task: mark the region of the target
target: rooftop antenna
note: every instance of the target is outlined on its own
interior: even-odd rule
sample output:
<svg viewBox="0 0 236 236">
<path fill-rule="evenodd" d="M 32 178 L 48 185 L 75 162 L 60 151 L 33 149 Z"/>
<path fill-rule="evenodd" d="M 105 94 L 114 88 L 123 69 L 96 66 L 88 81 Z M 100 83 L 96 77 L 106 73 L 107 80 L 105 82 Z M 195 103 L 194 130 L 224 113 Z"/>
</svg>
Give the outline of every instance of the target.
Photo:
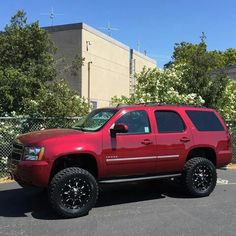
<svg viewBox="0 0 236 236">
<path fill-rule="evenodd" d="M 137 51 L 140 52 L 140 47 L 141 45 L 139 40 L 138 39 L 137 46 Z"/>
<path fill-rule="evenodd" d="M 49 16 L 49 17 L 51 20 L 51 26 L 55 25 L 54 24 L 54 18 L 57 16 L 61 16 L 65 14 L 61 14 L 55 13 L 53 7 L 51 7 L 51 9 L 50 13 L 42 13 L 39 15 L 45 15 Z"/>
<path fill-rule="evenodd" d="M 112 35 L 112 31 L 116 31 L 120 30 L 117 28 L 113 28 L 110 23 L 109 21 L 106 27 L 100 27 L 100 29 L 105 30 L 107 30 L 108 35 L 111 36 Z"/>
</svg>

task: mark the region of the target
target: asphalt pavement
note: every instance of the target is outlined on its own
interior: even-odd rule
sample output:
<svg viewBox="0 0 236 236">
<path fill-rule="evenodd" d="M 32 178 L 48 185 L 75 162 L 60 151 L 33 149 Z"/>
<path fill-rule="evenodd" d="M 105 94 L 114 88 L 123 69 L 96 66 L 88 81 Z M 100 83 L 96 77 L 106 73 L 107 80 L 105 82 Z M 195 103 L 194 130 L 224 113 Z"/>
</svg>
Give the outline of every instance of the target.
<svg viewBox="0 0 236 236">
<path fill-rule="evenodd" d="M 109 185 L 102 186 L 100 196 L 97 205 L 84 217 L 72 219 L 60 219 L 51 210 L 47 202 L 47 197 L 45 193 L 39 191 L 22 189 L 16 183 L 0 184 L 0 236 L 17 236 L 21 235 L 28 236 L 41 236 L 46 235 L 55 236 L 83 236 L 87 235 L 96 236 L 150 236 L 148 235 L 157 236 L 161 235 L 168 236 L 178 236 L 193 235 L 200 236 L 204 235 L 227 236 L 236 236 L 236 170 L 218 170 L 218 183 L 215 190 L 209 197 L 201 198 L 191 198 L 185 195 L 184 191 L 177 185 L 170 181 L 155 181 Z"/>
</svg>

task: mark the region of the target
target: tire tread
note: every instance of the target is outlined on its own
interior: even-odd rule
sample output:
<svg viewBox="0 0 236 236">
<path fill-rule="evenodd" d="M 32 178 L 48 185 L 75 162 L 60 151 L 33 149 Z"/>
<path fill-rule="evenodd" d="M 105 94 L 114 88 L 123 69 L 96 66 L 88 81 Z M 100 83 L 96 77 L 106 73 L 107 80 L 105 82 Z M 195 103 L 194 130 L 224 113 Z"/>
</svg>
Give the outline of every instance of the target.
<svg viewBox="0 0 236 236">
<path fill-rule="evenodd" d="M 203 157 L 195 157 L 187 161 L 184 167 L 183 174 L 183 180 L 184 186 L 188 194 L 189 194 L 195 197 L 201 197 L 208 196 L 214 189 L 216 185 L 217 174 L 215 168 L 214 164 L 209 160 Z M 213 180 L 214 182 L 210 189 L 210 190 L 205 193 L 198 193 L 192 189 L 192 182 L 191 174 L 195 166 L 196 166 L 202 163 L 206 163 L 212 167 L 213 169 Z"/>
<path fill-rule="evenodd" d="M 96 202 L 98 198 L 98 186 L 97 182 L 93 176 L 92 174 L 85 170 L 77 167 L 68 167 L 70 168 L 66 168 L 57 173 L 52 179 L 48 189 L 48 195 L 51 206 L 57 214 L 65 218 L 68 218 L 81 216 L 87 214 L 89 210 L 93 207 Z M 74 214 L 67 213 L 61 210 L 54 198 L 55 196 L 55 191 L 57 191 L 57 188 L 60 182 L 67 176 L 74 175 L 83 175 L 91 179 L 92 181 L 94 186 L 93 193 L 93 197 L 95 197 L 93 200 L 92 204 L 91 204 L 88 206 L 86 211 L 82 211 Z"/>
</svg>

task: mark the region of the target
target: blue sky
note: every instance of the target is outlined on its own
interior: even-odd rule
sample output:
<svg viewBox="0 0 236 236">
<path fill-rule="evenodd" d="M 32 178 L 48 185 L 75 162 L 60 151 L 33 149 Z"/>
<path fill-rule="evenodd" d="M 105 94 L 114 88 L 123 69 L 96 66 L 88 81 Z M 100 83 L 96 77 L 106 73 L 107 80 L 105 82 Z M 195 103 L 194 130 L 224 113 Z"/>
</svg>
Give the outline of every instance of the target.
<svg viewBox="0 0 236 236">
<path fill-rule="evenodd" d="M 199 42 L 199 37 L 202 31 L 206 33 L 208 50 L 223 50 L 236 47 L 236 0 L 230 0 L 225 1 L 221 0 L 148 0 L 144 1 L 140 0 L 56 0 L 11 0 L 0 2 L 0 30 L 3 30 L 5 25 L 9 23 L 9 19 L 19 9 L 24 9 L 27 13 L 29 22 L 39 20 L 41 26 L 47 26 L 51 25 L 51 19 L 41 13 L 50 13 L 51 7 L 53 7 L 56 14 L 63 14 L 55 17 L 53 25 L 83 22 L 97 29 L 104 27 L 110 22 L 111 26 L 120 30 L 112 32 L 112 37 L 126 44 L 132 48 L 136 49 L 139 41 L 141 52 L 147 51 L 147 54 L 157 60 L 158 67 L 161 67 L 170 60 L 175 43 L 183 41 L 194 42 Z"/>
</svg>

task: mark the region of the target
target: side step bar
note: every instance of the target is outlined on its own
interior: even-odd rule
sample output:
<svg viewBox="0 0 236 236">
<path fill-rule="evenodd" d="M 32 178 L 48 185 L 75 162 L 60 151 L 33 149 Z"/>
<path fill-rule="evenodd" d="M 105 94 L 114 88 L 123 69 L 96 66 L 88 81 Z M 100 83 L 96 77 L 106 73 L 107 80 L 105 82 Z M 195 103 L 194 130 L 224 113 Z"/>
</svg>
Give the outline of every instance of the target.
<svg viewBox="0 0 236 236">
<path fill-rule="evenodd" d="M 177 177 L 181 176 L 180 172 L 179 174 L 160 175 L 154 176 L 139 177 L 127 178 L 111 179 L 104 180 L 100 180 L 99 183 L 109 184 L 111 183 L 115 183 L 130 182 L 135 181 L 150 180 L 157 179 L 170 178 Z"/>
</svg>

